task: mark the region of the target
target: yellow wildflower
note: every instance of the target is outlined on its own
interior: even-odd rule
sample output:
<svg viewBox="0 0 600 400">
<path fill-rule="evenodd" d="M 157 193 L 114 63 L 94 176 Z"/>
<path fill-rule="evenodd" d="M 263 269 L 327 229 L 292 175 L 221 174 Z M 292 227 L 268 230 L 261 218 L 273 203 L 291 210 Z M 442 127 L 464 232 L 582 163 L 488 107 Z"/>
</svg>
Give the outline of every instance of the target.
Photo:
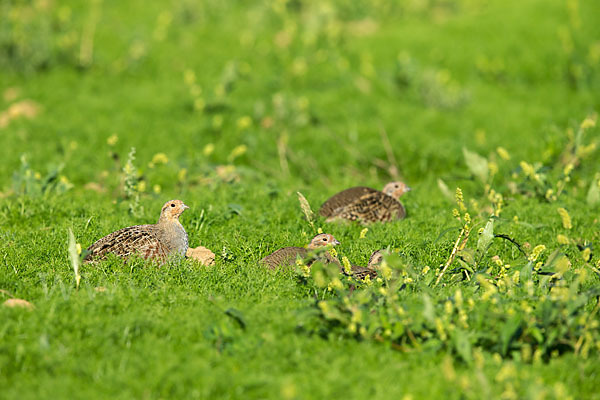
<svg viewBox="0 0 600 400">
<path fill-rule="evenodd" d="M 380 268 L 381 273 L 383 277 L 387 280 L 391 279 L 392 275 L 392 270 L 385 261 L 381 263 Z"/>
<path fill-rule="evenodd" d="M 461 308 L 463 303 L 463 299 L 461 290 L 459 289 L 457 289 L 454 296 L 455 300 L 455 303 L 458 308 Z"/>
<path fill-rule="evenodd" d="M 525 161 L 521 161 L 520 164 L 520 166 L 526 176 L 531 177 L 535 177 L 535 170 L 532 165 L 528 163 Z"/>
<path fill-rule="evenodd" d="M 442 370 L 444 377 L 447 381 L 454 381 L 456 378 L 456 373 L 454 368 L 452 358 L 449 356 L 447 356 L 443 359 L 442 364 Z"/>
<path fill-rule="evenodd" d="M 557 235 L 557 240 L 559 244 L 566 245 L 570 243 L 570 242 L 567 236 L 560 234 Z"/>
<path fill-rule="evenodd" d="M 498 173 L 499 169 L 498 165 L 494 162 L 490 162 L 489 161 L 488 166 L 490 173 L 492 176 Z"/>
<path fill-rule="evenodd" d="M 187 175 L 187 169 L 185 168 L 183 168 L 179 170 L 178 175 L 178 180 L 181 182 L 185 180 Z"/>
<path fill-rule="evenodd" d="M 76 243 L 76 247 L 77 253 L 78 254 L 80 255 L 82 251 L 82 248 L 80 243 Z"/>
<path fill-rule="evenodd" d="M 196 80 L 196 76 L 194 71 L 190 69 L 186 69 L 184 72 L 184 81 L 186 85 L 191 85 L 195 84 Z"/>
<path fill-rule="evenodd" d="M 320 226 L 317 230 L 318 235 L 319 234 L 322 234 L 323 232 L 322 228 Z"/>
<path fill-rule="evenodd" d="M 165 164 L 169 161 L 167 156 L 165 155 L 167 154 L 160 152 L 162 153 L 157 153 L 153 156 L 152 161 L 153 164 Z"/>
<path fill-rule="evenodd" d="M 334 289 L 338 289 L 339 290 L 343 288 L 343 285 L 340 279 L 336 277 L 330 282 L 328 286 L 328 290 Z"/>
<path fill-rule="evenodd" d="M 506 149 L 502 147 L 498 147 L 496 150 L 498 154 L 502 159 L 506 161 L 510 160 L 510 155 Z"/>
<path fill-rule="evenodd" d="M 237 120 L 237 126 L 239 130 L 244 130 L 248 128 L 252 125 L 252 121 L 251 117 L 247 116 L 243 116 Z"/>
<path fill-rule="evenodd" d="M 586 247 L 582 252 L 582 257 L 585 262 L 588 262 L 590 259 L 591 255 L 591 251 L 589 247 Z"/>
<path fill-rule="evenodd" d="M 426 275 L 430 270 L 430 267 L 426 265 L 427 266 L 424 266 L 421 272 L 422 275 Z"/>
<path fill-rule="evenodd" d="M 139 192 L 144 192 L 146 189 L 146 181 L 142 180 L 138 182 L 136 186 L 136 190 Z"/>
<path fill-rule="evenodd" d="M 583 130 L 585 130 L 589 128 L 592 128 L 596 126 L 596 120 L 595 118 L 587 117 L 581 124 L 580 128 Z"/>
<path fill-rule="evenodd" d="M 115 134 L 114 134 L 107 138 L 107 144 L 110 146 L 114 146 L 118 141 L 118 136 Z"/>
<path fill-rule="evenodd" d="M 456 188 L 455 197 L 458 206 L 462 213 L 466 211 L 466 208 L 464 204 L 464 199 L 462 191 L 460 188 Z"/>
<path fill-rule="evenodd" d="M 351 274 L 351 265 L 347 257 L 345 255 L 342 259 L 342 260 L 344 271 L 347 274 Z"/>
<path fill-rule="evenodd" d="M 534 262 L 536 261 L 541 254 L 546 248 L 546 246 L 544 245 L 539 245 L 535 247 L 529 257 L 529 261 Z"/>
<path fill-rule="evenodd" d="M 466 225 L 469 225 L 471 222 L 471 218 L 469 213 L 465 213 L 464 216 L 465 221 Z"/>
<path fill-rule="evenodd" d="M 160 194 L 161 192 L 161 186 L 157 184 L 156 183 L 153 187 L 153 192 L 156 194 Z"/>
<path fill-rule="evenodd" d="M 369 229 L 367 228 L 365 228 L 361 230 L 360 234 L 359 239 L 363 239 L 365 238 L 367 233 Z"/>
<path fill-rule="evenodd" d="M 234 160 L 236 158 L 246 153 L 247 149 L 247 146 L 245 145 L 238 145 L 232 150 L 228 157 L 228 159 L 230 162 Z"/>
<path fill-rule="evenodd" d="M 570 229 L 572 228 L 572 224 L 570 216 L 565 208 L 558 208 L 557 211 L 559 214 L 561 218 L 563 227 L 566 229 Z"/>
<path fill-rule="evenodd" d="M 563 174 L 566 176 L 570 175 L 570 174 L 574 168 L 574 165 L 571 163 L 570 163 L 566 165 L 563 171 Z"/>
<path fill-rule="evenodd" d="M 214 144 L 210 143 L 208 143 L 208 144 L 204 146 L 203 151 L 204 156 L 208 156 L 214 152 L 215 148 Z"/>
</svg>

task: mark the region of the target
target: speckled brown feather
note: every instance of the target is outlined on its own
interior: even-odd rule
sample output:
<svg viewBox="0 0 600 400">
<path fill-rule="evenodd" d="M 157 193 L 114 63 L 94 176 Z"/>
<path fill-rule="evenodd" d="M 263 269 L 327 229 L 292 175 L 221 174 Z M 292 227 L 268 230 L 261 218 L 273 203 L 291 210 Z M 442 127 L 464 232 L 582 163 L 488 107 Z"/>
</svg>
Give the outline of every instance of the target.
<svg viewBox="0 0 600 400">
<path fill-rule="evenodd" d="M 377 271 L 371 268 L 353 265 L 351 267 L 351 276 L 358 280 L 364 280 L 368 275 L 370 279 L 373 279 L 377 277 Z"/>
<path fill-rule="evenodd" d="M 89 252 L 84 261 L 99 260 L 104 259 L 110 253 L 122 258 L 127 258 L 135 254 L 146 259 L 155 259 L 159 261 L 164 262 L 170 250 L 162 244 L 159 238 L 161 236 L 156 225 L 139 225 L 121 229 L 102 238 L 90 246 L 87 250 Z"/>
<path fill-rule="evenodd" d="M 367 223 L 374 222 L 387 222 L 396 219 L 402 219 L 407 215 L 404 206 L 397 200 L 390 196 L 376 190 L 375 192 L 366 194 L 357 199 L 341 209 L 333 216 L 330 219 L 340 218 Z"/>
<path fill-rule="evenodd" d="M 371 193 L 378 192 L 377 190 L 367 187 L 352 187 L 336 194 L 327 200 L 321 207 L 319 211 L 320 215 L 328 218 L 337 216 L 341 210 L 353 203 L 358 199 Z"/>
<path fill-rule="evenodd" d="M 261 264 L 270 268 L 274 269 L 280 266 L 293 266 L 298 256 L 303 259 L 307 257 L 308 253 L 307 249 L 300 247 L 286 247 L 275 251 L 269 255 L 260 260 Z"/>
</svg>

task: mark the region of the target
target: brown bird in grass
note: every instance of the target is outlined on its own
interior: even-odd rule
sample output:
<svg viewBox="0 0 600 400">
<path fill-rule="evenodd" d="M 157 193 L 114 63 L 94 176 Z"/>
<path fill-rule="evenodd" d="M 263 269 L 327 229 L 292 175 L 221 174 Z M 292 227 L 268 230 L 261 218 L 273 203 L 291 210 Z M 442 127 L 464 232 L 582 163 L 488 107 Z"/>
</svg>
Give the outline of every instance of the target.
<svg viewBox="0 0 600 400">
<path fill-rule="evenodd" d="M 346 219 L 365 223 L 378 222 L 387 222 L 396 219 L 401 219 L 405 218 L 406 214 L 405 208 L 398 199 L 405 193 L 412 189 L 402 182 L 390 182 L 380 191 L 366 187 L 355 187 L 347 189 L 336 194 L 327 200 L 321 207 L 319 211 L 320 215 L 326 217 L 328 222 L 338 219 Z"/>
<path fill-rule="evenodd" d="M 351 266 L 351 271 L 350 275 L 358 280 L 364 280 L 368 275 L 371 280 L 377 277 L 377 270 L 379 266 L 383 260 L 384 255 L 386 254 L 386 250 L 378 250 L 373 252 L 369 260 L 367 267 L 365 267 L 354 265 Z"/>
<path fill-rule="evenodd" d="M 180 215 L 189 207 L 179 200 L 171 200 L 163 205 L 158 223 L 149 225 L 142 225 L 127 227 L 112 233 L 98 240 L 87 249 L 88 254 L 84 257 L 84 262 L 98 261 L 106 258 L 110 253 L 125 259 L 135 254 L 145 259 L 164 263 L 169 257 L 176 256 L 184 257 L 188 248 L 188 237 L 186 232 L 179 220 Z"/>
<path fill-rule="evenodd" d="M 331 235 L 323 233 L 314 236 L 307 248 L 299 247 L 287 247 L 279 249 L 260 260 L 260 264 L 268 267 L 274 269 L 279 266 L 293 266 L 295 263 L 298 256 L 302 259 L 307 259 L 310 250 L 317 250 L 329 245 L 335 246 L 341 243 Z M 322 261 L 326 263 L 335 263 L 339 265 L 339 261 L 330 254 L 329 251 L 325 251 L 317 257 L 308 261 L 307 264 L 309 266 L 316 261 Z"/>
</svg>

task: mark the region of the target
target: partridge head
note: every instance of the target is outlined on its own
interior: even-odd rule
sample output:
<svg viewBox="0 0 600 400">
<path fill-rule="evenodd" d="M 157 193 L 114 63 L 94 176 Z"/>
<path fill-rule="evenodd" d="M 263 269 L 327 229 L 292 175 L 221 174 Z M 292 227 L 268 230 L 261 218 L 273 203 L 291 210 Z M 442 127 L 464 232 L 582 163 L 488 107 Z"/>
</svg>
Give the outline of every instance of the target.
<svg viewBox="0 0 600 400">
<path fill-rule="evenodd" d="M 411 188 L 401 181 L 391 182 L 385 185 L 382 191 L 389 196 L 394 197 L 392 198 L 398 199 L 407 192 L 411 190 Z"/>
<path fill-rule="evenodd" d="M 162 208 L 159 220 L 159 223 L 163 222 L 174 221 L 179 221 L 179 218 L 183 212 L 190 208 L 180 200 L 171 200 L 164 204 Z"/>
<path fill-rule="evenodd" d="M 333 235 L 324 233 L 323 234 L 319 234 L 314 237 L 308 245 L 308 249 L 315 250 L 321 247 L 328 246 L 328 245 L 335 246 L 341 244 Z"/>
</svg>

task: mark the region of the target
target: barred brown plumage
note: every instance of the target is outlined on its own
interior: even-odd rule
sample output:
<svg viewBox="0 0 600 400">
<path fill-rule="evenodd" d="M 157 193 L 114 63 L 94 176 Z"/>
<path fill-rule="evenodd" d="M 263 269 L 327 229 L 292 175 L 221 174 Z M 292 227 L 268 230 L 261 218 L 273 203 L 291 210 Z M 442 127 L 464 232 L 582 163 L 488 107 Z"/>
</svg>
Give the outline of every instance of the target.
<svg viewBox="0 0 600 400">
<path fill-rule="evenodd" d="M 367 267 L 365 267 L 354 265 L 351 266 L 351 276 L 358 280 L 364 280 L 368 275 L 370 279 L 374 279 L 378 276 L 377 269 L 383 260 L 385 250 L 377 250 L 371 254 Z"/>
<path fill-rule="evenodd" d="M 319 211 L 320 215 L 326 217 L 328 222 L 338 219 L 345 219 L 367 223 L 380 221 L 385 222 L 405 218 L 406 214 L 405 208 L 398 199 L 405 193 L 411 189 L 402 182 L 390 182 L 384 188 L 382 192 L 368 187 L 355 187 L 347 189 L 336 194 L 327 200 L 321 207 Z"/>
<path fill-rule="evenodd" d="M 309 250 L 316 250 L 325 246 L 331 245 L 334 246 L 341 244 L 332 235 L 323 233 L 314 236 L 307 248 L 299 247 L 287 247 L 279 249 L 260 260 L 259 263 L 272 269 L 281 266 L 293 266 L 297 258 L 306 259 L 309 254 Z M 309 266 L 316 261 L 322 261 L 326 263 L 335 263 L 339 265 L 339 261 L 327 251 L 324 251 L 323 253 L 312 259 L 307 261 L 305 264 Z"/>
<path fill-rule="evenodd" d="M 106 258 L 109 253 L 125 259 L 133 255 L 137 255 L 148 260 L 157 261 L 162 264 L 171 256 L 185 256 L 188 246 L 188 235 L 179 221 L 180 215 L 189 207 L 179 200 L 171 200 L 164 204 L 157 224 L 131 226 L 114 232 L 98 240 L 87 249 L 88 254 L 84 257 L 84 262 L 98 261 Z"/>
</svg>

